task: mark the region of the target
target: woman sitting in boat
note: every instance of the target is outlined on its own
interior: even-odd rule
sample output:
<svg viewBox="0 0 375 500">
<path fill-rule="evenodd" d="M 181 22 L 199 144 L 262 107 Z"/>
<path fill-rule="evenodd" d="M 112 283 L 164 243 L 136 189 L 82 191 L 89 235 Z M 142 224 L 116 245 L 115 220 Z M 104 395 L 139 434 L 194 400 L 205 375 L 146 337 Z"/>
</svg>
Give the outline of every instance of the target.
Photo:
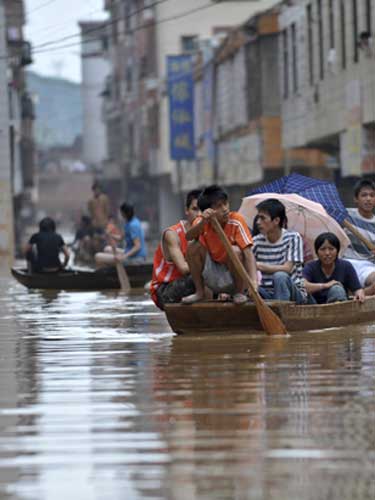
<svg viewBox="0 0 375 500">
<path fill-rule="evenodd" d="M 303 270 L 303 274 L 307 291 L 311 294 L 316 303 L 322 304 L 348 300 L 348 293 L 351 292 L 354 299 L 364 303 L 365 297 L 364 291 L 361 287 L 358 277 L 354 268 L 350 262 L 339 258 L 340 246 L 340 242 L 336 235 L 330 232 L 326 232 L 319 235 L 314 242 L 315 252 L 318 258 L 306 264 Z"/>
<path fill-rule="evenodd" d="M 28 262 L 28 267 L 31 272 L 58 272 L 68 264 L 70 253 L 61 235 L 56 232 L 56 226 L 54 220 L 49 217 L 44 217 L 39 224 L 39 232 L 32 235 L 25 249 L 25 255 Z M 59 256 L 62 252 L 64 256 L 64 261 L 61 263 Z"/>
</svg>

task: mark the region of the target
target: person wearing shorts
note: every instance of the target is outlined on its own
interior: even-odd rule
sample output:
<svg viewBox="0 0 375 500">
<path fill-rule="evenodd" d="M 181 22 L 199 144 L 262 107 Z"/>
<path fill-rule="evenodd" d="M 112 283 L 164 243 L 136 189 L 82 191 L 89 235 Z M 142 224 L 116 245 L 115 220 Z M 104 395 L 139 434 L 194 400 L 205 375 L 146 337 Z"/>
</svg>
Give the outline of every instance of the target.
<svg viewBox="0 0 375 500">
<path fill-rule="evenodd" d="M 160 242 L 154 255 L 153 266 L 153 272 L 150 290 L 152 298 L 157 307 L 163 310 L 166 303 L 176 303 L 180 302 L 182 298 L 195 292 L 195 288 L 185 256 L 187 248 L 186 232 L 190 229 L 192 223 L 196 216 L 200 213 L 197 202 L 201 190 L 192 190 L 186 195 L 185 210 L 186 220 L 181 220 L 176 224 L 168 228 L 164 231 Z"/>
<path fill-rule="evenodd" d="M 375 218 L 374 214 L 375 202 L 375 185 L 373 181 L 365 179 L 361 179 L 356 185 L 354 189 L 354 200 L 357 208 L 349 208 L 348 211 L 350 218 L 349 220 L 362 235 L 366 239 L 375 246 Z M 351 243 L 344 253 L 343 258 L 349 261 L 353 266 L 358 276 L 361 285 L 364 290 L 366 296 L 375 295 L 375 251 L 367 249 L 367 246 L 348 230 L 346 231 Z"/>
<path fill-rule="evenodd" d="M 187 260 L 196 289 L 195 293 L 183 298 L 182 302 L 188 305 L 205 299 L 205 287 L 209 288 L 214 294 L 230 294 L 236 304 L 244 304 L 248 299 L 245 291 L 248 286 L 239 275 L 228 257 L 226 250 L 219 237 L 210 222 L 215 217 L 222 227 L 234 250 L 242 262 L 249 275 L 255 289 L 257 289 L 257 270 L 252 248 L 253 243 L 251 235 L 245 220 L 239 213 L 230 211 L 227 193 L 220 187 L 215 184 L 206 188 L 198 199 L 198 206 L 203 214 L 195 219 L 191 228 L 186 235 L 187 240 L 190 241 L 187 252 Z"/>
</svg>

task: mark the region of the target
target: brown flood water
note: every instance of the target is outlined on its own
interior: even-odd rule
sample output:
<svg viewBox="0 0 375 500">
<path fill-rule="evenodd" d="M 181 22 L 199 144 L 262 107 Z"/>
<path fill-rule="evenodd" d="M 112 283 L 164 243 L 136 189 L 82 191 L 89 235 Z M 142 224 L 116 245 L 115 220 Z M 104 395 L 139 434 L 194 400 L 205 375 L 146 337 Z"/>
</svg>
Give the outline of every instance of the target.
<svg viewBox="0 0 375 500">
<path fill-rule="evenodd" d="M 286 338 L 273 338 L 251 335 L 236 336 L 178 337 L 172 334 L 164 317 L 141 291 L 127 298 L 113 292 L 54 292 L 28 291 L 10 279 L 2 279 L 0 301 L 2 317 L 0 325 L 0 499 L 68 500 L 199 499 L 289 499 L 370 499 L 375 499 L 375 325 L 359 326 L 320 332 L 302 332 Z"/>
</svg>

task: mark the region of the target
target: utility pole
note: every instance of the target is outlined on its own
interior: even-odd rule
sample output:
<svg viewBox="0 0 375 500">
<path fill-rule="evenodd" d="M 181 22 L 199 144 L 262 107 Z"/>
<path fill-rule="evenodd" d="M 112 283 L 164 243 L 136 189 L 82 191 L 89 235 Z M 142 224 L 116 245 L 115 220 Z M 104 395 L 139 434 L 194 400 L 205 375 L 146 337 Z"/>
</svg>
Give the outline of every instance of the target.
<svg viewBox="0 0 375 500">
<path fill-rule="evenodd" d="M 13 262 L 14 252 L 14 235 L 13 212 L 12 191 L 10 157 L 9 128 L 9 106 L 8 97 L 7 64 L 6 31 L 6 24 L 4 8 L 4 1 L 0 0 L 0 274 L 4 274 L 8 271 Z"/>
</svg>

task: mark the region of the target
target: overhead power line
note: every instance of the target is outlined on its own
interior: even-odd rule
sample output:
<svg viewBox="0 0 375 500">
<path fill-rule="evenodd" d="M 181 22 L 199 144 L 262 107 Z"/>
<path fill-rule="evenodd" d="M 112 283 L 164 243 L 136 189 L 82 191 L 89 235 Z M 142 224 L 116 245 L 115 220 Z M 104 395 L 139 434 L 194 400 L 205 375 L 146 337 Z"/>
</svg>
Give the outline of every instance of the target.
<svg viewBox="0 0 375 500">
<path fill-rule="evenodd" d="M 40 4 L 31 10 L 27 11 L 26 10 L 26 15 L 31 15 L 29 14 L 34 13 L 53 3 L 58 0 L 49 0 L 45 2 L 41 4 Z"/>
<path fill-rule="evenodd" d="M 76 20 L 76 15 L 63 19 L 59 23 L 46 25 L 39 30 L 35 32 L 36 37 L 37 36 L 43 33 L 46 33 L 52 31 L 62 31 L 61 27 L 62 28 L 66 31 L 67 25 L 69 21 Z M 82 14 L 83 19 L 84 18 L 89 17 L 95 14 L 99 13 L 103 13 L 103 9 L 101 8 L 99 9 L 92 10 L 90 11 Z"/>
<path fill-rule="evenodd" d="M 107 20 L 98 21 L 102 25 L 99 27 L 93 27 L 89 28 L 82 32 L 78 32 L 74 34 L 65 36 L 58 39 L 53 40 L 45 42 L 41 44 L 35 45 L 34 49 L 38 49 L 63 42 L 72 39 L 76 38 L 80 38 L 82 35 L 86 35 L 97 31 L 103 27 L 112 25 L 116 23 L 121 20 L 126 20 L 131 18 L 145 10 L 152 8 L 170 0 L 157 0 L 146 7 L 143 7 L 132 12 L 126 16 L 119 16 L 118 18 L 106 21 Z"/>
<path fill-rule="evenodd" d="M 204 5 L 176 15 L 161 19 L 153 24 L 153 26 L 161 24 L 182 18 L 194 13 L 216 6 L 216 4 L 209 3 Z M 81 45 L 83 43 L 89 43 L 95 40 L 100 40 L 99 36 L 97 39 L 93 38 L 87 40 L 83 40 L 79 42 L 76 42 L 69 44 L 43 49 L 33 50 L 33 54 L 45 53 L 50 52 L 61 50 Z M 143 24 L 133 29 L 132 31 L 138 31 L 142 29 L 146 28 L 150 26 L 150 24 Z M 88 33 L 88 29 L 82 33 L 84 35 Z M 162 0 L 157 3 L 161 3 L 169 0 Z M 96 31 L 99 29 L 95 28 L 90 31 Z M 111 22 L 106 24 L 113 24 L 114 21 Z"/>
</svg>

